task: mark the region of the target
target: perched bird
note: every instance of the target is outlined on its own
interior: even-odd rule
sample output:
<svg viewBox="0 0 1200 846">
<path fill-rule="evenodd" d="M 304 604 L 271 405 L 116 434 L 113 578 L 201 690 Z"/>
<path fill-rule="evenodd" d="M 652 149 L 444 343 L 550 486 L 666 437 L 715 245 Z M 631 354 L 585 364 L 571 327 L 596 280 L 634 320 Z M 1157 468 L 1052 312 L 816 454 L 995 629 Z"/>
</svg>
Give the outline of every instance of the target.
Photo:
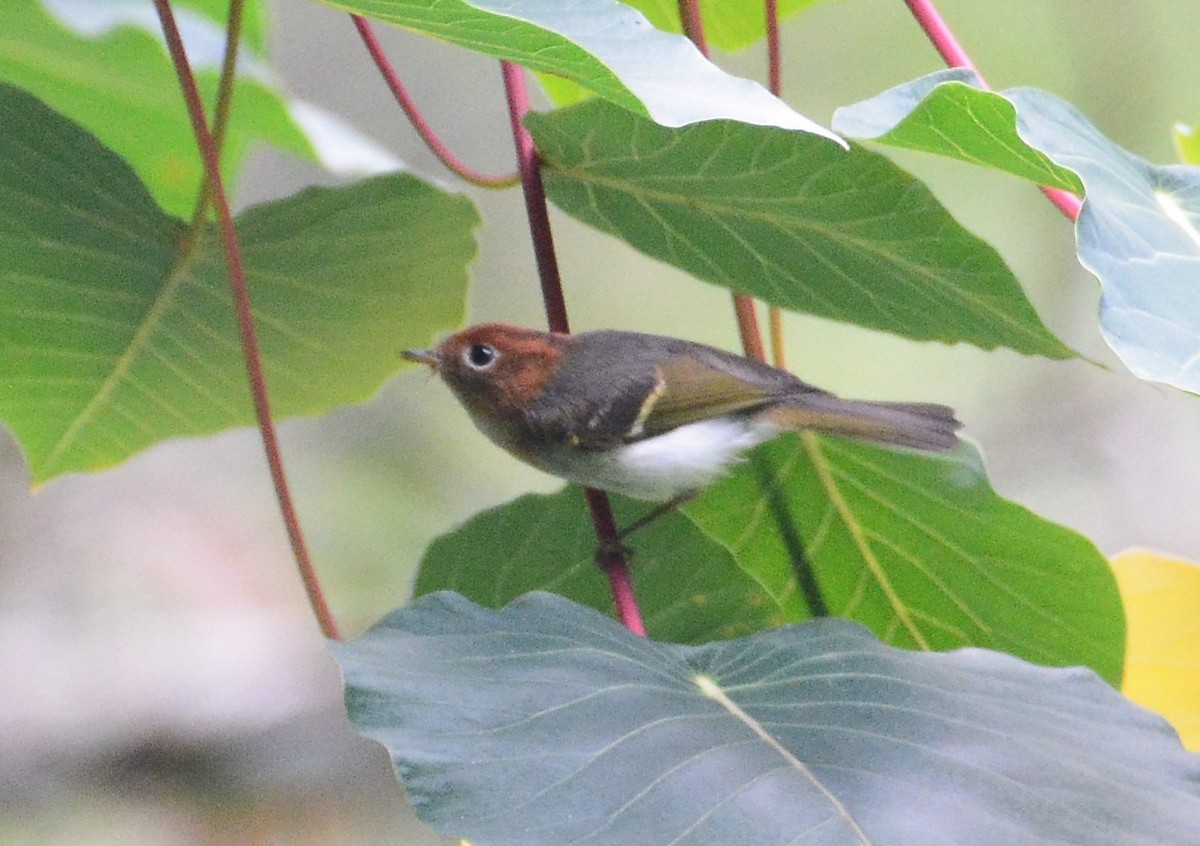
<svg viewBox="0 0 1200 846">
<path fill-rule="evenodd" d="M 959 425 L 952 410 L 942 405 L 844 400 L 807 384 L 789 372 L 715 348 L 675 338 L 623 331 L 599 331 L 563 336 L 496 322 L 471 326 L 448 337 L 433 349 L 404 351 L 405 359 L 430 365 L 450 387 L 478 427 L 491 440 L 530 465 L 573 482 L 643 500 L 679 503 L 716 479 L 747 450 L 787 430 L 807 430 L 922 450 L 948 450 L 956 444 Z"/>
</svg>

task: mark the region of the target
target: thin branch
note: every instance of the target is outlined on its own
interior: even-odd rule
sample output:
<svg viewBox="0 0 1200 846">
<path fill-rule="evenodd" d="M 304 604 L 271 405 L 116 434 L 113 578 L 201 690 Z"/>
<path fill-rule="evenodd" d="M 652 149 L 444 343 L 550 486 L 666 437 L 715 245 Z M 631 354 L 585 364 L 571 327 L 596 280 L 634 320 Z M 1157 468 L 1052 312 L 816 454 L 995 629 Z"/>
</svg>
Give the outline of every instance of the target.
<svg viewBox="0 0 1200 846">
<path fill-rule="evenodd" d="M 772 365 L 780 369 L 787 370 L 785 341 L 783 330 L 783 317 L 782 310 L 777 306 L 770 306 L 768 312 L 768 326 L 772 355 Z"/>
<path fill-rule="evenodd" d="M 609 580 L 610 590 L 619 619 L 632 632 L 642 637 L 646 636 L 646 630 L 632 585 L 630 567 L 620 544 L 618 531 L 608 496 L 598 489 L 584 488 L 585 499 L 595 527 L 603 558 L 600 563 Z"/>
<path fill-rule="evenodd" d="M 541 174 L 541 164 L 531 135 L 522 123 L 529 110 L 529 100 L 522 67 L 509 62 L 502 62 L 501 66 L 525 203 L 548 324 L 551 331 L 565 334 L 570 332 L 561 279 L 551 232 L 546 199 Z"/>
<path fill-rule="evenodd" d="M 777 97 L 782 95 L 782 65 L 777 0 L 765 0 L 764 9 L 766 24 L 766 34 L 768 61 L 768 86 L 771 93 Z M 786 369 L 786 358 L 783 331 L 783 320 L 781 307 L 774 305 L 768 305 L 768 328 L 771 345 L 772 362 L 777 368 Z"/>
<path fill-rule="evenodd" d="M 243 348 L 243 352 L 261 436 L 287 534 L 312 608 L 324 635 L 335 639 L 341 636 L 324 596 L 306 548 L 287 484 L 269 405 L 240 250 L 232 217 L 219 169 L 219 161 L 215 141 L 207 126 L 204 110 L 169 1 L 154 0 L 169 52 L 176 69 L 199 149 L 211 186 L 212 197 L 230 276 L 230 281 Z"/>
<path fill-rule="evenodd" d="M 766 34 L 768 61 L 768 86 L 771 93 L 780 97 L 782 86 L 781 56 L 777 0 L 765 0 Z"/>
<path fill-rule="evenodd" d="M 499 175 L 489 175 L 470 167 L 455 156 L 437 135 L 420 112 L 388 59 L 369 22 L 362 16 L 351 14 L 351 18 L 365 46 L 397 102 L 422 140 L 433 154 L 451 171 L 467 182 L 485 188 L 506 188 L 521 183 L 521 175 L 517 172 Z"/>
<path fill-rule="evenodd" d="M 678 0 L 678 6 L 683 32 L 695 45 L 704 56 L 708 56 L 709 52 L 704 31 L 702 17 L 699 7 L 698 0 Z"/>
<path fill-rule="evenodd" d="M 548 324 L 552 332 L 569 333 L 569 325 L 541 175 L 541 164 L 531 136 L 522 121 L 529 110 L 529 100 L 522 67 L 502 61 L 502 70 L 526 208 Z M 632 587 L 628 562 L 621 550 L 619 536 L 608 496 L 599 490 L 585 488 L 585 496 L 600 546 L 606 556 L 601 563 L 607 576 L 619 618 L 629 630 L 644 637 L 646 632 Z"/>
<path fill-rule="evenodd" d="M 744 354 L 748 357 L 760 361 L 766 361 L 766 355 L 753 297 L 743 294 L 732 294 L 732 300 Z"/>
<path fill-rule="evenodd" d="M 988 87 L 986 81 L 946 24 L 931 0 L 904 0 L 914 16 L 948 66 L 967 68 L 976 73 L 984 87 Z M 1043 194 L 1066 216 L 1073 221 L 1077 219 L 1082 206 L 1082 200 L 1072 193 L 1044 186 L 1038 186 Z"/>
<path fill-rule="evenodd" d="M 744 354 L 748 357 L 761 361 L 766 361 L 765 349 L 752 297 L 742 294 L 732 294 L 732 300 Z M 690 39 L 706 58 L 709 54 L 698 0 L 678 0 L 678 9 L 684 34 Z"/>
<path fill-rule="evenodd" d="M 215 107 L 215 115 L 212 133 L 218 160 L 223 149 L 230 116 L 243 23 L 244 0 L 230 0 L 226 29 L 225 48 Z M 207 217 L 205 213 L 212 200 L 212 183 L 206 170 L 193 214 L 191 228 L 197 233 Z"/>
<path fill-rule="evenodd" d="M 931 0 L 905 0 L 910 10 L 945 62 L 949 66 L 969 69 L 978 74 L 981 81 L 986 86 L 986 81 L 948 27 Z"/>
</svg>

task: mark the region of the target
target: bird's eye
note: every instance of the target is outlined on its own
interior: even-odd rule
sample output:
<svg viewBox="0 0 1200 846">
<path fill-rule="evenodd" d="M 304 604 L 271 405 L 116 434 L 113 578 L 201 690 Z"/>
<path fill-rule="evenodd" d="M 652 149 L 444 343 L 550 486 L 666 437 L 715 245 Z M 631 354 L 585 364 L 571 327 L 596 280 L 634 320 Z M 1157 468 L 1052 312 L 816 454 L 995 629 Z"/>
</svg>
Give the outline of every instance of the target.
<svg viewBox="0 0 1200 846">
<path fill-rule="evenodd" d="M 464 360 L 472 368 L 478 370 L 485 370 L 491 367 L 499 357 L 499 353 L 493 346 L 486 344 L 474 344 L 464 351 Z"/>
</svg>

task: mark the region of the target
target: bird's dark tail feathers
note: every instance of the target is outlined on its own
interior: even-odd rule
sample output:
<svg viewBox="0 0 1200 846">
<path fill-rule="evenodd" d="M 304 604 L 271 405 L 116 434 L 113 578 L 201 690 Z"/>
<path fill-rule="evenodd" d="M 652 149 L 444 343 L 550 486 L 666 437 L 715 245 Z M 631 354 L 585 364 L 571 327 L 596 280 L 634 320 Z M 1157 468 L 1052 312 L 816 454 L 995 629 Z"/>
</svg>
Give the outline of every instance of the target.
<svg viewBox="0 0 1200 846">
<path fill-rule="evenodd" d="M 845 400 L 829 394 L 813 393 L 798 397 L 793 401 L 774 406 L 762 413 L 760 419 L 786 429 L 809 430 L 871 442 L 900 446 L 929 451 L 947 451 L 959 443 L 957 432 L 961 425 L 950 408 L 939 404 L 885 402 Z"/>
</svg>

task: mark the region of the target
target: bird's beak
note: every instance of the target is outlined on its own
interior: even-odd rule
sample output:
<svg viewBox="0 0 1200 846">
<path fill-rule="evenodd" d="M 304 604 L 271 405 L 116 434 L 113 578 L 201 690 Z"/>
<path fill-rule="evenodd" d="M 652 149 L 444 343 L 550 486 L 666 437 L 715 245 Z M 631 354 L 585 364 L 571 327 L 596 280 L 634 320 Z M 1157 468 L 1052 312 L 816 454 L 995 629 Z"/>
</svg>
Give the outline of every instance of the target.
<svg viewBox="0 0 1200 846">
<path fill-rule="evenodd" d="M 409 361 L 424 364 L 436 369 L 439 363 L 439 359 L 435 350 L 423 349 L 411 349 L 405 350 L 401 353 L 403 358 Z"/>
</svg>

